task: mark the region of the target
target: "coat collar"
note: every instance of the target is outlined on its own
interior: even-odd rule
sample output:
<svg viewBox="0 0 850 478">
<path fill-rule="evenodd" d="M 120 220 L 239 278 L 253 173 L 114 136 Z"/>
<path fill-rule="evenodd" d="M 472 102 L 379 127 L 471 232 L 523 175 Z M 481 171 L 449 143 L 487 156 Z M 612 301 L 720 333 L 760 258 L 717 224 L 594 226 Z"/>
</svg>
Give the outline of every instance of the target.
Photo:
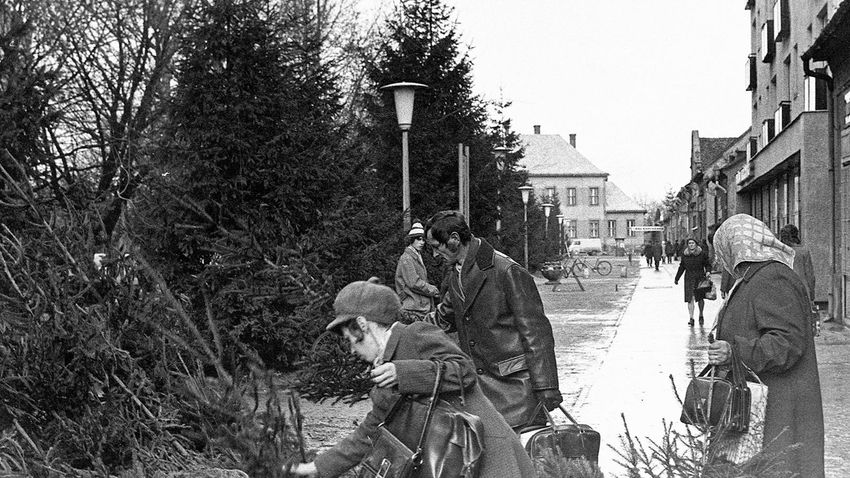
<svg viewBox="0 0 850 478">
<path fill-rule="evenodd" d="M 464 298 L 465 296 L 463 311 L 464 315 L 474 302 L 477 295 L 486 281 L 486 276 L 480 272 L 490 269 L 494 266 L 494 261 L 495 249 L 485 240 L 472 237 L 466 257 L 473 260 L 465 260 L 461 272 Z"/>
<path fill-rule="evenodd" d="M 398 322 L 396 322 L 392 327 L 390 332 L 390 336 L 386 345 L 382 356 L 384 362 L 389 362 L 395 354 L 395 351 L 397 347 L 399 342 L 399 338 L 401 334 L 401 330 L 406 328 L 408 325 Z"/>
</svg>

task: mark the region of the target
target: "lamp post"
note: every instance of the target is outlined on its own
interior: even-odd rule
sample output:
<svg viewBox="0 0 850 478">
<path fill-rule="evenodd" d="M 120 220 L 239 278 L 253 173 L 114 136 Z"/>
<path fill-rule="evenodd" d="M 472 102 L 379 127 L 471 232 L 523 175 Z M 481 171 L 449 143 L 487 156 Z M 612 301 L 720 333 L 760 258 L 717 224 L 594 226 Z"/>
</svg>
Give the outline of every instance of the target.
<svg viewBox="0 0 850 478">
<path fill-rule="evenodd" d="M 520 191 L 522 196 L 524 212 L 524 264 L 526 269 L 528 270 L 528 235 L 527 212 L 527 205 L 530 198 L 530 194 L 533 189 L 533 187 L 525 185 L 518 188 Z"/>
<path fill-rule="evenodd" d="M 550 213 L 554 205 L 548 202 L 541 205 L 543 209 L 545 218 L 544 223 L 544 240 L 543 244 L 544 260 L 548 260 L 548 225 Z"/>
<path fill-rule="evenodd" d="M 558 214 L 557 216 L 559 228 L 558 241 L 558 251 L 559 257 L 563 252 L 563 223 L 566 217 L 562 214 Z"/>
<path fill-rule="evenodd" d="M 399 82 L 383 86 L 379 89 L 387 89 L 393 91 L 397 118 L 399 127 L 402 132 L 402 188 L 403 200 L 402 204 L 403 212 L 403 227 L 405 232 L 409 230 L 411 225 L 410 200 L 409 171 L 408 132 L 411 128 L 415 91 L 416 88 L 428 88 L 425 84 L 406 82 Z"/>
<path fill-rule="evenodd" d="M 495 158 L 495 165 L 498 173 L 497 186 L 497 203 L 496 207 L 497 211 L 496 226 L 496 230 L 497 238 L 500 238 L 501 224 L 501 207 L 500 190 L 502 175 L 506 165 L 505 161 L 507 154 L 511 149 L 505 146 L 500 146 L 493 149 L 493 153 Z"/>
</svg>

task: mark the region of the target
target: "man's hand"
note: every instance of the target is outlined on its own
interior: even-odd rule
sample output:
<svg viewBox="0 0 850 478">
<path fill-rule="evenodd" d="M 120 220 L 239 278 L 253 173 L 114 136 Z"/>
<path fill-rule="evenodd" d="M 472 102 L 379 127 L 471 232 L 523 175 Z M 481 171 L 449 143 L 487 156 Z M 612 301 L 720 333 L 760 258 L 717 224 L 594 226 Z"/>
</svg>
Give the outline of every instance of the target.
<svg viewBox="0 0 850 478">
<path fill-rule="evenodd" d="M 674 280 L 674 285 L 678 285 L 678 280 Z"/>
<path fill-rule="evenodd" d="M 555 389 L 542 389 L 540 390 L 535 390 L 534 393 L 537 400 L 545 406 L 548 411 L 554 410 L 563 400 L 562 396 L 559 390 Z"/>
<path fill-rule="evenodd" d="M 390 386 L 397 385 L 398 381 L 397 373 L 395 365 L 391 362 L 387 362 L 373 368 L 371 372 L 371 381 L 379 387 L 385 388 Z"/>
</svg>

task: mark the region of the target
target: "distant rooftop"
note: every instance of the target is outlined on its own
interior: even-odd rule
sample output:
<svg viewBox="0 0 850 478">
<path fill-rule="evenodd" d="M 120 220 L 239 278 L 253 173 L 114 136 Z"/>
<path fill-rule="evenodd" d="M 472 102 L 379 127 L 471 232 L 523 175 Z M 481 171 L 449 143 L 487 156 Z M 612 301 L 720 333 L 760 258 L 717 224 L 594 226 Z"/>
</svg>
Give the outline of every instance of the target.
<svg viewBox="0 0 850 478">
<path fill-rule="evenodd" d="M 520 135 L 520 140 L 525 149 L 525 157 L 519 161 L 519 165 L 526 168 L 530 176 L 608 176 L 608 173 L 601 170 L 593 164 L 558 134 L 532 134 L 530 135 Z"/>
<path fill-rule="evenodd" d="M 639 212 L 644 213 L 647 211 L 638 204 L 621 190 L 620 188 L 610 181 L 607 181 L 605 188 L 606 198 L 606 212 Z"/>
</svg>

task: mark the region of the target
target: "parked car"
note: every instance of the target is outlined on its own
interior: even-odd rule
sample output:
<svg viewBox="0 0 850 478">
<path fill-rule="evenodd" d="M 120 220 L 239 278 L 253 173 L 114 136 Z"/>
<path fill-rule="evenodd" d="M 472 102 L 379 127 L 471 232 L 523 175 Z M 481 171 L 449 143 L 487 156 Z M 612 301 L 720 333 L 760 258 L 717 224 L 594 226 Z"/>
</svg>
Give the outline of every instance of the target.
<svg viewBox="0 0 850 478">
<path fill-rule="evenodd" d="M 578 238 L 576 239 L 572 239 L 571 243 L 568 249 L 570 254 L 573 255 L 583 253 L 590 255 L 602 254 L 602 242 L 600 238 Z"/>
</svg>

